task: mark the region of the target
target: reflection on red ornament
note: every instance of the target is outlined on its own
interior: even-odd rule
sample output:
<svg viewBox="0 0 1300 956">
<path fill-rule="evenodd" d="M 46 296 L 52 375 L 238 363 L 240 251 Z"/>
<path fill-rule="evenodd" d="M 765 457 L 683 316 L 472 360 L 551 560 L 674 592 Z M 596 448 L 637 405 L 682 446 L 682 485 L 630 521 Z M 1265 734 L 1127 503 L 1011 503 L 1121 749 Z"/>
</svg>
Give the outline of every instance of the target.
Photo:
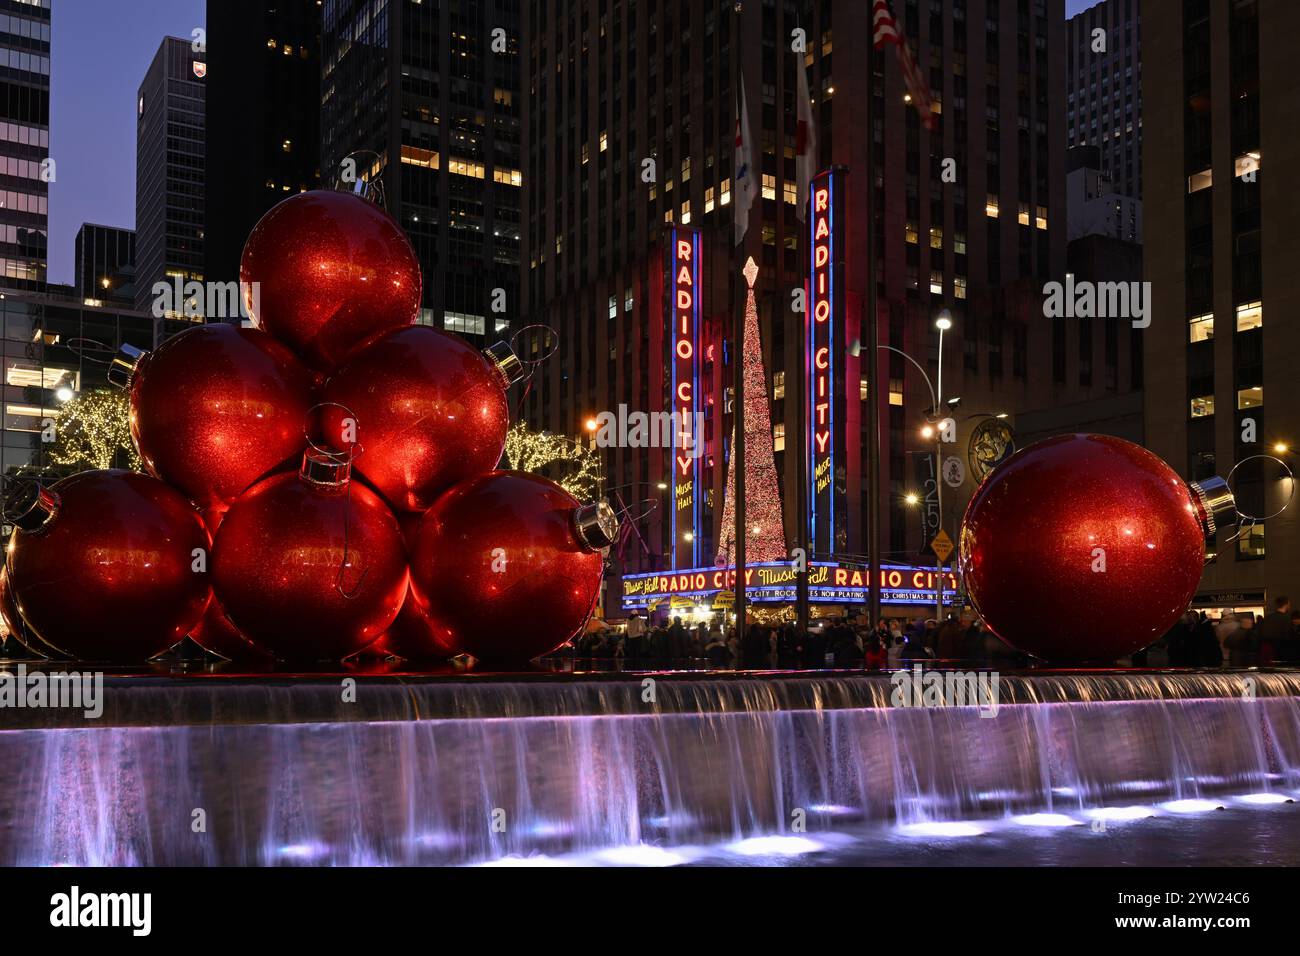
<svg viewBox="0 0 1300 956">
<path fill-rule="evenodd" d="M 300 473 L 279 473 L 255 485 L 234 502 L 223 518 L 213 546 L 213 583 L 218 599 L 242 635 L 280 659 L 295 661 L 336 661 L 374 643 L 395 619 L 406 593 L 408 576 L 400 531 L 396 519 L 378 495 L 360 483 L 351 480 L 345 463 L 323 460 L 314 452 L 307 452 Z"/>
<path fill-rule="evenodd" d="M 1164 461 L 1140 446 L 1110 436 L 1078 434 L 1050 438 L 1019 451 L 993 470 L 979 486 L 964 515 L 959 545 L 962 576 L 972 602 L 993 632 L 1012 646 L 1046 660 L 1061 662 L 1112 662 L 1161 638 L 1190 604 L 1204 567 L 1206 537 L 1225 501 L 1212 506 L 1202 487 L 1184 482 Z"/>
<path fill-rule="evenodd" d="M 419 325 L 391 333 L 359 352 L 332 376 L 326 386 L 320 428 L 327 444 L 356 450 L 355 467 L 398 510 L 424 512 L 439 494 L 461 480 L 493 469 L 500 460 L 510 419 L 505 390 L 523 368 L 504 343 L 485 354 L 455 334 Z"/>
<path fill-rule="evenodd" d="M 357 195 L 327 190 L 314 190 L 292 196 L 275 206 L 257 223 L 244 246 L 239 273 L 248 308 L 258 325 L 294 350 L 310 367 L 327 373 L 363 345 L 392 330 L 410 325 L 416 318 L 421 302 L 422 276 L 413 249 L 395 220 L 379 206 Z"/>
<path fill-rule="evenodd" d="M 257 479 L 287 462 L 296 462 L 306 444 L 304 433 L 312 397 L 312 377 L 285 346 L 259 330 L 214 323 L 185 330 L 143 357 L 120 353 L 110 375 L 130 391 L 132 435 L 148 471 L 182 491 L 201 508 L 225 507 Z"/>
<path fill-rule="evenodd" d="M 17 526 L 9 546 L 8 566 L 15 599 L 25 623 L 44 641 L 56 649 L 83 660 L 139 664 L 185 637 L 202 616 L 211 594 L 205 565 L 210 539 L 198 515 L 182 495 L 152 477 L 118 469 L 80 472 L 38 491 L 34 485 L 24 486 L 6 508 Z"/>
<path fill-rule="evenodd" d="M 554 650 L 581 630 L 598 599 L 603 567 L 602 551 L 617 535 L 617 520 L 606 504 L 583 506 L 559 485 L 539 476 L 515 472 L 493 472 L 465 481 L 441 497 L 423 518 L 411 548 L 412 590 L 421 610 L 427 614 L 439 641 L 491 664 L 519 664 Z"/>
</svg>

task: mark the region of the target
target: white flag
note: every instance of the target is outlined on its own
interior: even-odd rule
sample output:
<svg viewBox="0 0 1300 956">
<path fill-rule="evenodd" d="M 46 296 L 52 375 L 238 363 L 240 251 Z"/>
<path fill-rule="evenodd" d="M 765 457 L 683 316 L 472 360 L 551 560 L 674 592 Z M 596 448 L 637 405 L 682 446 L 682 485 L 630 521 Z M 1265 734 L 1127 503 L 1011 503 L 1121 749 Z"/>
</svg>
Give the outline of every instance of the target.
<svg viewBox="0 0 1300 956">
<path fill-rule="evenodd" d="M 811 182 L 816 173 L 817 160 L 816 135 L 804 62 L 802 54 L 796 54 L 799 59 L 797 66 L 797 92 L 796 171 L 797 185 L 796 214 L 799 221 L 805 221 Z"/>
<path fill-rule="evenodd" d="M 755 180 L 755 170 L 752 163 L 751 141 L 746 102 L 742 78 L 739 90 L 736 129 L 733 184 L 734 224 L 734 244 L 740 244 L 748 228 L 749 211 L 757 191 Z"/>
</svg>

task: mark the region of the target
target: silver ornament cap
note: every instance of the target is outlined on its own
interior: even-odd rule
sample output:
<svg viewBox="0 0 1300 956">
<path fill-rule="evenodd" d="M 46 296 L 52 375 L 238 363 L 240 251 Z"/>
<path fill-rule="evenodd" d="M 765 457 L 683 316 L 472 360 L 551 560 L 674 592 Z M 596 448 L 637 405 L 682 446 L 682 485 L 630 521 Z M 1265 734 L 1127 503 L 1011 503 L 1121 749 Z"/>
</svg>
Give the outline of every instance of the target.
<svg viewBox="0 0 1300 956">
<path fill-rule="evenodd" d="M 574 529 L 579 540 L 592 552 L 601 551 L 611 546 L 617 538 L 619 529 L 619 519 L 613 508 L 604 500 L 579 507 L 574 513 Z"/>
</svg>

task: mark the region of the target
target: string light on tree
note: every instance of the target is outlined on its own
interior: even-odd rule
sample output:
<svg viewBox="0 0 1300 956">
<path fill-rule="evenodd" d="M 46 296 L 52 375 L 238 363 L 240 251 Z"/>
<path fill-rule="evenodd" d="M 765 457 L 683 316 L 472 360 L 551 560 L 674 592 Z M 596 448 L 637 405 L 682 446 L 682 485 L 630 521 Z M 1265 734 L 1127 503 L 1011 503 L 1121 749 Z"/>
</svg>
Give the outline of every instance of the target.
<svg viewBox="0 0 1300 956">
<path fill-rule="evenodd" d="M 783 524 L 783 512 L 774 460 L 771 419 L 766 373 L 763 361 L 756 302 L 753 288 L 759 269 L 750 257 L 743 271 L 748 284 L 745 311 L 745 340 L 748 344 L 740 360 L 742 364 L 743 398 L 745 405 L 745 518 L 751 530 L 746 539 L 746 563 L 779 560 L 787 555 Z M 735 539 L 735 436 L 733 428 L 732 454 L 729 459 L 727 480 L 717 560 L 718 565 L 732 564 Z"/>
<path fill-rule="evenodd" d="M 72 398 L 60 409 L 55 425 L 55 439 L 50 450 L 50 461 L 56 465 L 98 469 L 108 469 L 124 462 L 131 471 L 142 471 L 142 464 L 131 437 L 129 421 L 129 397 L 123 392 L 95 388 Z"/>
<path fill-rule="evenodd" d="M 506 433 L 505 456 L 513 469 L 540 474 L 550 478 L 579 500 L 590 500 L 597 495 L 601 479 L 601 461 L 598 453 L 565 436 L 531 432 L 524 423 L 517 423 Z"/>
</svg>

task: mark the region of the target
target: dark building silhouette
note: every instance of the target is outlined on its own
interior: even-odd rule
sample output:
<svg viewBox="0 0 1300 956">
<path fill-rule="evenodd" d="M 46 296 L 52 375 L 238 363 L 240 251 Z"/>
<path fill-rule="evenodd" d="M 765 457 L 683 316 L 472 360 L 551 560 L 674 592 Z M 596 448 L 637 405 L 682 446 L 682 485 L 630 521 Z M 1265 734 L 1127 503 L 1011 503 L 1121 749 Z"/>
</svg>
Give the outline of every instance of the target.
<svg viewBox="0 0 1300 956">
<path fill-rule="evenodd" d="M 49 0 L 37 2 L 10 2 L 0 5 L 0 287 L 33 290 L 42 289 L 46 281 L 48 220 L 48 182 L 56 176 L 57 167 L 45 165 L 49 157 L 51 45 L 51 17 Z"/>
<path fill-rule="evenodd" d="M 700 228 L 706 243 L 706 313 L 713 349 L 705 466 L 713 477 L 701 533 L 715 535 L 731 434 L 732 312 L 744 300 L 740 266 L 752 255 L 759 267 L 760 342 L 746 342 L 746 354 L 761 350 L 770 384 L 773 447 L 783 487 L 786 535 L 796 528 L 796 458 L 807 445 L 806 406 L 796 378 L 807 357 L 804 314 L 792 310 L 792 293 L 809 278 L 810 226 L 796 216 L 797 68 L 807 69 L 820 168 L 840 167 L 843 192 L 837 227 L 844 239 L 843 322 L 834 368 L 837 435 L 835 551 L 860 555 L 866 551 L 867 473 L 866 420 L 867 261 L 875 247 L 880 342 L 908 353 L 936 379 L 940 343 L 934 320 L 946 308 L 953 323 L 943 342 L 943 397 L 962 397 L 954 455 L 964 459 L 971 430 L 988 417 L 1104 397 L 1130 388 L 1126 369 L 1112 385 L 1099 373 L 1081 384 L 1078 330 L 1042 314 L 1043 284 L 1065 274 L 1065 22 L 1063 0 L 985 0 L 891 5 L 934 94 L 934 130 L 925 129 L 910 101 L 893 48 L 871 51 L 871 4 L 857 1 L 687 4 L 664 0 L 606 5 L 574 1 L 531 6 L 525 16 L 527 63 L 524 286 L 528 321 L 559 329 L 559 353 L 542 367 L 522 407 L 531 427 L 582 437 L 587 417 L 620 404 L 653 412 L 669 407 L 664 301 L 655 280 L 666 226 Z M 922 531 L 906 496 L 916 485 L 916 459 L 935 447 L 920 435 L 931 401 L 924 379 L 902 355 L 880 353 L 882 551 L 886 558 L 916 556 Z M 732 246 L 737 86 L 743 74 L 758 191 L 742 246 Z M 672 481 L 668 456 L 638 447 L 604 450 L 608 484 L 641 500 Z M 663 567 L 670 547 L 663 508 L 646 523 L 649 555 L 636 544 L 626 551 L 629 571 Z M 945 491 L 945 525 L 951 535 L 976 481 L 969 474 L 960 488 Z M 867 150 L 875 151 L 875 183 L 867 178 Z M 791 51 L 796 29 L 807 38 L 803 53 Z M 643 179 L 645 160 L 655 160 L 655 182 Z"/>
<path fill-rule="evenodd" d="M 163 40 L 138 91 L 137 108 L 136 230 L 137 244 L 136 310 L 152 312 L 156 283 L 204 279 L 204 214 L 205 158 L 204 103 L 206 68 L 205 54 L 194 50 L 191 40 L 169 37 Z M 160 339 L 183 324 L 181 309 L 164 309 Z"/>
<path fill-rule="evenodd" d="M 1300 354 L 1300 270 L 1300 240 L 1294 227 L 1300 208 L 1293 175 L 1300 166 L 1300 138 L 1296 134 L 1295 104 L 1300 100 L 1300 75 L 1295 68 L 1296 38 L 1300 36 L 1300 5 L 1285 0 L 1185 1 L 1146 4 L 1143 11 L 1143 49 L 1151 65 L 1143 81 L 1148 112 L 1162 122 L 1149 124 L 1144 150 L 1145 275 L 1155 296 L 1153 323 L 1146 333 L 1146 418 L 1148 446 L 1193 480 L 1227 473 L 1240 462 L 1232 481 L 1242 511 L 1261 518 L 1287 503 L 1293 483 L 1276 463 L 1252 456 L 1275 455 L 1296 465 L 1295 451 L 1300 440 L 1300 392 L 1295 385 L 1295 357 Z M 1238 537 L 1235 526 L 1219 530 L 1217 561 L 1206 569 L 1197 603 L 1209 607 L 1262 609 L 1266 595 L 1293 594 L 1300 575 L 1300 510 L 1293 505 L 1274 518 L 1249 525 Z"/>
<path fill-rule="evenodd" d="M 205 275 L 215 282 L 237 280 L 241 252 L 249 232 L 265 212 L 287 196 L 317 187 L 320 181 L 320 39 L 321 5 L 315 0 L 209 0 L 207 7 L 207 42 L 209 73 L 206 82 L 206 227 L 204 239 Z"/>
<path fill-rule="evenodd" d="M 133 307 L 135 296 L 135 270 L 136 236 L 134 230 L 86 223 L 79 229 L 75 240 L 74 265 L 76 280 L 76 294 L 84 300 Z"/>
<path fill-rule="evenodd" d="M 522 169 L 521 151 L 520 3 L 507 0 L 464 4 L 331 0 L 322 7 L 321 180 L 332 184 L 343 171 L 345 158 L 362 149 L 377 155 L 379 161 L 356 168 L 363 180 L 381 172 L 386 204 L 412 242 L 425 276 L 420 322 L 491 340 L 501 337 L 520 313 L 518 296 Z"/>
<path fill-rule="evenodd" d="M 1066 26 L 1067 88 L 1066 121 L 1068 147 L 1091 145 L 1098 149 L 1098 168 L 1113 184 L 1118 193 L 1134 199 L 1142 197 L 1142 113 L 1141 0 L 1104 0 L 1069 19 Z"/>
</svg>

